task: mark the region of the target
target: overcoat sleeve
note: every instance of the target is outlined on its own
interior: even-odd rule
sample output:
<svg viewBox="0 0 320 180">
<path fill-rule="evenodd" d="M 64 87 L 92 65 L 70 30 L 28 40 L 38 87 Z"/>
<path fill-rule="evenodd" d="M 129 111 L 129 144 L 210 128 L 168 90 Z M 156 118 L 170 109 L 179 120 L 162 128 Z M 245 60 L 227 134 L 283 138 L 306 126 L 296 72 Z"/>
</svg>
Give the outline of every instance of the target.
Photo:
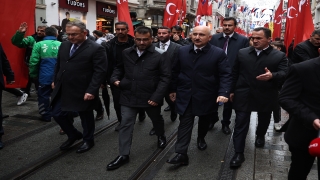
<svg viewBox="0 0 320 180">
<path fill-rule="evenodd" d="M 224 52 L 223 52 L 220 58 L 219 59 L 219 80 L 220 84 L 219 87 L 218 96 L 224 96 L 228 98 L 230 93 L 230 89 L 232 81 L 231 76 L 231 69 L 229 64 L 228 59 Z"/>
</svg>

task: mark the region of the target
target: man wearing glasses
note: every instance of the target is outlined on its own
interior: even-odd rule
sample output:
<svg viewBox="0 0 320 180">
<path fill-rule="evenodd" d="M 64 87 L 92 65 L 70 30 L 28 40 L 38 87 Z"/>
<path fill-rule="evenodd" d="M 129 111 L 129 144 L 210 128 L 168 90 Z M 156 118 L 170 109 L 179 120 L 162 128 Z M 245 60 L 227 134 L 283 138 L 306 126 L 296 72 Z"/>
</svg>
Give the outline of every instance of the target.
<svg viewBox="0 0 320 180">
<path fill-rule="evenodd" d="M 163 99 L 166 93 L 170 82 L 171 72 L 171 63 L 166 58 L 166 52 L 156 47 L 152 42 L 152 31 L 150 28 L 141 26 L 135 30 L 135 45 L 123 51 L 121 60 L 117 65 L 111 77 L 111 83 L 113 84 L 121 89 L 121 95 L 120 99 L 122 120 L 119 131 L 119 156 L 107 166 L 107 170 L 114 170 L 129 162 L 129 157 L 132 140 L 132 135 L 137 114 L 138 114 L 139 110 L 144 109 L 152 121 L 156 134 L 158 137 L 158 147 L 163 149 L 166 145 L 166 139 L 164 131 L 164 121 L 161 115 L 161 107 L 163 103 Z"/>
</svg>

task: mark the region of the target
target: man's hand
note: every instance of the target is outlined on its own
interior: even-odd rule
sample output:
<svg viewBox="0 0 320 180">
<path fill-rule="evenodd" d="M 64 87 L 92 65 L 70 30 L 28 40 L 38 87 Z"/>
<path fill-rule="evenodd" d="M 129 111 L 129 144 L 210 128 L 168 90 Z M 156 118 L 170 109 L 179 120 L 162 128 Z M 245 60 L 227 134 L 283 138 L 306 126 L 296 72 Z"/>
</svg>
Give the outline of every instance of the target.
<svg viewBox="0 0 320 180">
<path fill-rule="evenodd" d="M 319 130 L 320 128 L 320 119 L 315 119 L 313 122 L 313 127 L 317 130 Z"/>
<path fill-rule="evenodd" d="M 54 82 L 52 82 L 51 87 L 53 90 L 55 87 Z"/>
<path fill-rule="evenodd" d="M 26 31 L 28 27 L 26 22 L 25 22 L 21 23 L 21 24 L 18 31 L 22 33 L 26 32 Z"/>
<path fill-rule="evenodd" d="M 14 81 L 8 81 L 7 84 L 11 85 L 12 84 L 16 82 Z"/>
<path fill-rule="evenodd" d="M 266 81 L 270 80 L 271 78 L 272 80 L 272 74 L 267 68 L 267 66 L 265 69 L 266 73 L 264 74 L 262 74 L 256 77 L 257 80 Z"/>
<path fill-rule="evenodd" d="M 173 38 L 176 42 L 177 41 L 181 39 L 180 38 L 179 35 L 175 34 L 174 33 Z"/>
<path fill-rule="evenodd" d="M 89 100 L 93 100 L 94 99 L 94 95 L 87 93 L 85 93 L 84 97 L 84 101 Z"/>
<path fill-rule="evenodd" d="M 148 103 L 149 105 L 153 106 L 157 106 L 159 104 L 153 101 L 149 100 Z"/>
<path fill-rule="evenodd" d="M 220 102 L 224 103 L 228 102 L 228 98 L 227 98 L 223 96 L 218 96 L 216 101 L 217 103 Z"/>
<path fill-rule="evenodd" d="M 169 96 L 171 101 L 175 102 L 176 98 L 176 93 L 170 93 Z"/>
<path fill-rule="evenodd" d="M 235 93 L 230 93 L 230 101 L 233 102 L 234 94 Z"/>
<path fill-rule="evenodd" d="M 119 87 L 119 85 L 120 81 L 115 81 L 114 84 L 115 86 Z"/>
</svg>

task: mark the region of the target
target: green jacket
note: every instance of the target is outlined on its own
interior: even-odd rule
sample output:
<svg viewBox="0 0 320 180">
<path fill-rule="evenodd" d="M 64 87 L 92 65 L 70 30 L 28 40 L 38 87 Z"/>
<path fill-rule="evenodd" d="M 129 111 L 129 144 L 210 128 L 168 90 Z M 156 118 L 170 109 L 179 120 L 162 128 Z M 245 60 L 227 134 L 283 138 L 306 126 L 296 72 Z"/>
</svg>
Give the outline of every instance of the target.
<svg viewBox="0 0 320 180">
<path fill-rule="evenodd" d="M 13 36 L 11 40 L 12 44 L 20 48 L 25 48 L 30 47 L 28 48 L 33 48 L 33 47 L 36 42 L 35 38 L 32 36 L 28 36 L 24 38 L 25 33 L 20 33 L 22 32 L 17 31 L 15 35 Z"/>
</svg>

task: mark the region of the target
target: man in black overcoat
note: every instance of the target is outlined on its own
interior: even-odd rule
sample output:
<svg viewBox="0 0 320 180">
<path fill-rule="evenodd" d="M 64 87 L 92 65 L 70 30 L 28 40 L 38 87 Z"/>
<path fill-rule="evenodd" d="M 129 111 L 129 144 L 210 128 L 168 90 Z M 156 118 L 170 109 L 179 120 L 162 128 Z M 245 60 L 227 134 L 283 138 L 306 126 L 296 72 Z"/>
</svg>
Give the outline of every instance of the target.
<svg viewBox="0 0 320 180">
<path fill-rule="evenodd" d="M 244 156 L 245 140 L 248 132 L 250 121 L 250 116 L 252 111 L 258 112 L 258 125 L 256 131 L 256 136 L 255 147 L 263 147 L 265 142 L 265 137 L 270 121 L 272 111 L 277 102 L 278 92 L 278 82 L 281 82 L 285 77 L 287 69 L 287 59 L 284 53 L 274 49 L 269 44 L 271 40 L 271 30 L 263 27 L 255 28 L 252 33 L 253 47 L 244 48 L 240 50 L 236 59 L 232 72 L 232 82 L 230 96 L 230 100 L 233 101 L 233 107 L 236 113 L 235 126 L 233 136 L 233 138 L 235 153 L 230 163 L 230 167 L 238 167 L 245 161 Z"/>
<path fill-rule="evenodd" d="M 99 88 L 106 76 L 107 68 L 107 58 L 104 48 L 100 45 L 86 38 L 87 33 L 85 24 L 77 21 L 69 21 L 66 26 L 66 32 L 69 41 L 63 42 L 60 47 L 54 76 L 52 99 L 52 114 L 54 119 L 68 136 L 68 140 L 61 145 L 59 149 L 64 150 L 70 148 L 75 141 L 83 138 L 83 143 L 76 152 L 79 153 L 86 152 L 94 146 L 94 136 L 95 124 L 93 110 L 97 104 Z M 68 113 L 69 111 L 79 112 L 80 117 L 83 129 L 83 135 L 73 126 L 72 122 L 67 120 Z"/>
<path fill-rule="evenodd" d="M 313 165 L 315 158 L 309 154 L 308 149 L 310 142 L 314 139 L 318 137 L 318 133 L 320 126 L 320 74 L 320 58 L 319 57 L 297 64 L 291 66 L 285 82 L 280 93 L 279 98 L 280 105 L 290 114 L 291 118 L 289 125 L 284 137 L 289 146 L 289 150 L 291 153 L 291 163 L 288 178 L 289 180 L 302 179 L 306 179 Z M 318 159 L 318 174 L 320 165 Z"/>
</svg>

